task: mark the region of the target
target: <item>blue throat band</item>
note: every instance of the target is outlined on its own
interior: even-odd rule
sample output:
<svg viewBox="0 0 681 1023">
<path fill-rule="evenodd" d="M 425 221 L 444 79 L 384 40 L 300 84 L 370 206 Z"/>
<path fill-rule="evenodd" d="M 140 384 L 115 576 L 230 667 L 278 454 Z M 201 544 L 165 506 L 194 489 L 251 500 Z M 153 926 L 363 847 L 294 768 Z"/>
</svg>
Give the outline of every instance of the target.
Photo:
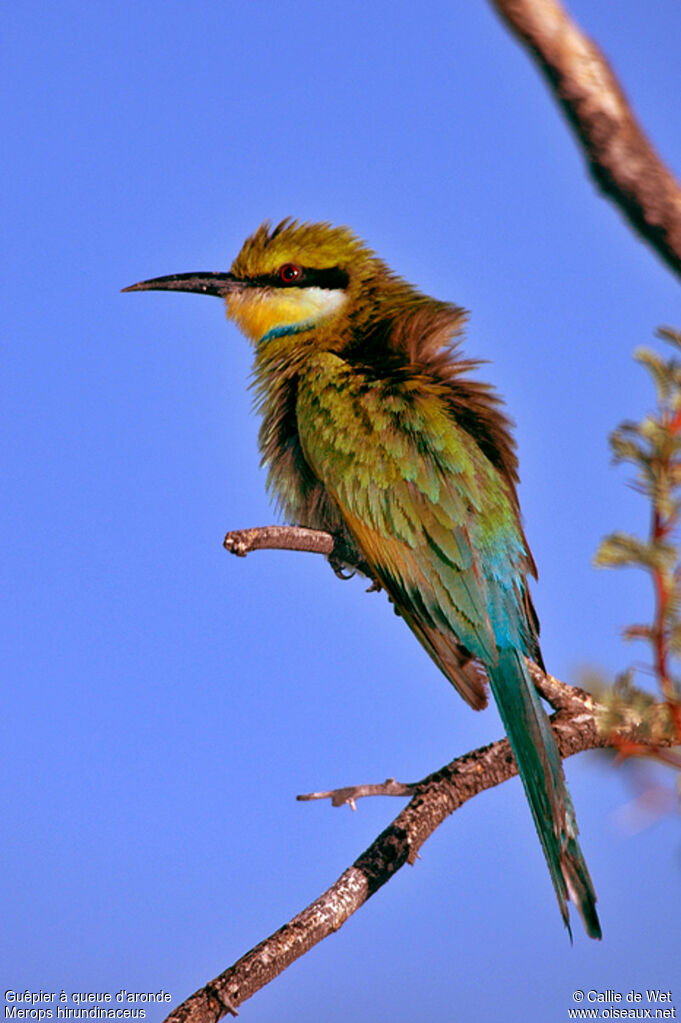
<svg viewBox="0 0 681 1023">
<path fill-rule="evenodd" d="M 309 329 L 313 326 L 315 321 L 309 320 L 296 324 L 286 325 L 272 328 L 263 335 L 258 342 L 258 346 L 270 340 L 281 337 L 296 334 Z"/>
</svg>

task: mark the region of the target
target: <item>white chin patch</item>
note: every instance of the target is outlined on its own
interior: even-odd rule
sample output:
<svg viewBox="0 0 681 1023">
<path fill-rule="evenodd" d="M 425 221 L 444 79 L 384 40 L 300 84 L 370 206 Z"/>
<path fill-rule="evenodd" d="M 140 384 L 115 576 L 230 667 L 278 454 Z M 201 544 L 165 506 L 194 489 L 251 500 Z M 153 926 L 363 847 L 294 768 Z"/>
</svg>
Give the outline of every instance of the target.
<svg viewBox="0 0 681 1023">
<path fill-rule="evenodd" d="M 257 342 L 265 338 L 283 335 L 312 327 L 334 315 L 346 303 L 347 297 L 343 289 L 326 289 L 318 287 L 291 288 L 244 289 L 227 296 L 227 313 L 238 325 L 246 336 Z"/>
<path fill-rule="evenodd" d="M 299 288 L 301 310 L 303 314 L 302 319 L 317 321 L 326 317 L 338 311 L 345 303 L 347 297 L 343 289 L 325 289 L 317 287 Z"/>
</svg>

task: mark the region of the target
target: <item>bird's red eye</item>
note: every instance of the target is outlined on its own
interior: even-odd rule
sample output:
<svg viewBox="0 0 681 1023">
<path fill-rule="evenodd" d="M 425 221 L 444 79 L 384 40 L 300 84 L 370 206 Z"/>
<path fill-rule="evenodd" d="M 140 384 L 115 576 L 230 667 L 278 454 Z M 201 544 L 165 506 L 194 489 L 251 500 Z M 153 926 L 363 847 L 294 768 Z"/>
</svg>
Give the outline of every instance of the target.
<svg viewBox="0 0 681 1023">
<path fill-rule="evenodd" d="M 285 263 L 279 270 L 279 276 L 282 282 L 286 284 L 290 284 L 300 279 L 302 275 L 302 269 L 297 265 L 290 263 Z"/>
</svg>

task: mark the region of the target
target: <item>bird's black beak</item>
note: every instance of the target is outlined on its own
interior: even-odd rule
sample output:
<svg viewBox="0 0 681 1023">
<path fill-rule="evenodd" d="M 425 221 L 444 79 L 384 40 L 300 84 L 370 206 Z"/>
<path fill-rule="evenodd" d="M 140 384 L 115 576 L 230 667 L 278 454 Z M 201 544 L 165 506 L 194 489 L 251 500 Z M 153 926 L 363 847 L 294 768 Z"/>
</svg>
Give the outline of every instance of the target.
<svg viewBox="0 0 681 1023">
<path fill-rule="evenodd" d="M 232 273 L 226 272 L 195 272 L 189 273 L 169 275 L 143 281 L 122 289 L 123 292 L 128 292 L 150 290 L 163 290 L 188 292 L 225 297 L 231 291 L 238 287 L 239 283 Z"/>
</svg>

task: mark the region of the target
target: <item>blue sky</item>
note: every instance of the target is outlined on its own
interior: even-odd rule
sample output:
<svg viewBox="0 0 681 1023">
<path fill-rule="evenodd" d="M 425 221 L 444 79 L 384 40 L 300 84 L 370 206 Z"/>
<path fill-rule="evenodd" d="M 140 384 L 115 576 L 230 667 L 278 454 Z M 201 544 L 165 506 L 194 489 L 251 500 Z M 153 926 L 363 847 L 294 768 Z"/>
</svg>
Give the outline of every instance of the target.
<svg viewBox="0 0 681 1023">
<path fill-rule="evenodd" d="M 661 324 L 681 325 L 678 283 L 595 192 L 578 151 L 537 73 L 485 3 L 251 3 L 42 4 L 26 0 L 5 10 L 2 73 L 5 83 L 3 302 L 5 608 L 2 619 L 6 690 L 2 726 L 3 987 L 76 991 L 168 989 L 177 1003 L 319 895 L 392 818 L 402 801 L 364 800 L 356 813 L 293 801 L 297 792 L 395 776 L 410 781 L 502 733 L 495 710 L 476 715 L 458 699 L 381 595 L 365 595 L 361 582 L 339 583 L 321 557 L 265 552 L 237 562 L 220 548 L 225 530 L 271 522 L 248 394 L 250 351 L 215 301 L 167 294 L 121 295 L 118 289 L 146 276 L 227 267 L 244 239 L 262 220 L 288 216 L 350 224 L 398 271 L 431 294 L 471 309 L 466 353 L 491 361 L 482 371 L 502 392 L 517 426 L 525 526 L 541 573 L 535 592 L 548 668 L 568 681 L 587 663 L 613 674 L 630 660 L 618 630 L 650 614 L 647 582 L 630 573 L 596 572 L 590 561 L 601 536 L 615 527 L 645 531 L 648 510 L 610 463 L 606 435 L 622 418 L 640 416 L 651 403 L 651 387 L 630 355 Z M 414 868 L 406 868 L 346 925 L 241 1009 L 252 1020 L 539 1021 L 566 1019 L 574 989 L 673 988 L 679 1007 L 678 916 L 681 851 L 678 815 L 631 834 L 621 827 L 622 809 L 633 796 L 626 776 L 588 754 L 566 764 L 606 936 L 601 944 L 566 937 L 518 780 L 474 800 L 438 829 Z M 598 4 L 575 0 L 570 9 L 602 44 L 664 159 L 681 173 L 677 96 L 681 12 L 674 0 Z"/>
</svg>

